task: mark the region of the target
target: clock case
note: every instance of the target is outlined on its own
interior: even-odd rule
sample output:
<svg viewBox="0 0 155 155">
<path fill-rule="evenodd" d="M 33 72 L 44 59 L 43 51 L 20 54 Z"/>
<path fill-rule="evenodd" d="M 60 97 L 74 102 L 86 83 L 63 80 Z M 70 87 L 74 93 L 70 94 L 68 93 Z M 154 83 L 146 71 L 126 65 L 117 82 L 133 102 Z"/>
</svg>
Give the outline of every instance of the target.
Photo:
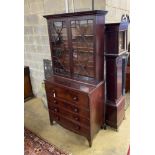
<svg viewBox="0 0 155 155">
<path fill-rule="evenodd" d="M 128 26 L 129 22 L 127 16 L 122 16 L 122 19 L 120 23 L 110 23 L 106 24 L 105 33 L 105 48 L 106 68 L 106 118 L 106 124 L 116 129 L 118 129 L 119 126 L 125 117 L 125 83 L 126 79 L 125 74 L 126 67 L 128 56 L 128 30 Z"/>
</svg>

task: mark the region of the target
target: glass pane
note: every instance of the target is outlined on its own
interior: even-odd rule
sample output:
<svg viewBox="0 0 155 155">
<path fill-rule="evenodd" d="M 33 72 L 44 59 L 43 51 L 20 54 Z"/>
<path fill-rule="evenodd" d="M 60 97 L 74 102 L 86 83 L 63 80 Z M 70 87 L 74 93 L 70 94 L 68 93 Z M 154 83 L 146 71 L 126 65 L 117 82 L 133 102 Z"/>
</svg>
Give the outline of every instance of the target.
<svg viewBox="0 0 155 155">
<path fill-rule="evenodd" d="M 119 31 L 119 51 L 124 51 L 125 49 L 125 31 L 121 31 L 120 33 Z"/>
<path fill-rule="evenodd" d="M 77 20 L 75 21 L 71 21 L 72 42 L 73 50 L 73 60 L 74 76 L 80 77 L 83 76 L 90 77 L 94 77 L 95 75 L 94 58 L 94 44 L 93 27 L 93 20 Z"/>
<path fill-rule="evenodd" d="M 67 32 L 66 23 L 64 21 L 60 21 L 58 22 L 53 22 L 51 28 L 51 37 L 52 43 L 51 41 L 52 46 L 52 50 L 53 64 L 54 65 L 53 68 L 55 74 L 58 74 L 66 76 L 70 76 L 70 72 L 69 55 L 68 43 Z"/>
</svg>

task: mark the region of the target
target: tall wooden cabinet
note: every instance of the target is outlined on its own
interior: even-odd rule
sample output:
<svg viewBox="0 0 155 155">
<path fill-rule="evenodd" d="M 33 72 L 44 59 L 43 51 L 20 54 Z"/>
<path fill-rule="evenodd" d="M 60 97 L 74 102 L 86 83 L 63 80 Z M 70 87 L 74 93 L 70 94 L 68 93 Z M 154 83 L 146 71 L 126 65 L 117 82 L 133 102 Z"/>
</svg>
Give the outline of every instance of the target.
<svg viewBox="0 0 155 155">
<path fill-rule="evenodd" d="M 85 136 L 89 142 L 89 146 L 91 146 L 94 135 L 98 132 L 105 122 L 104 111 L 104 83 L 105 85 L 104 78 L 104 35 L 105 17 L 106 11 L 94 10 L 95 11 L 90 11 L 70 13 L 43 16 L 47 19 L 48 27 L 49 39 L 51 50 L 51 55 L 53 67 L 53 76 L 45 80 L 46 91 L 48 102 L 49 113 L 51 124 L 55 121 L 64 127 L 78 134 Z"/>
<path fill-rule="evenodd" d="M 125 96 L 125 72 L 126 62 L 128 54 L 128 49 L 127 51 L 128 45 L 127 37 L 128 31 L 128 21 L 126 17 L 123 17 L 121 23 L 114 23 L 106 24 L 105 47 L 106 67 L 106 124 L 107 124 L 117 129 L 125 116 L 125 99 L 124 94 Z"/>
</svg>

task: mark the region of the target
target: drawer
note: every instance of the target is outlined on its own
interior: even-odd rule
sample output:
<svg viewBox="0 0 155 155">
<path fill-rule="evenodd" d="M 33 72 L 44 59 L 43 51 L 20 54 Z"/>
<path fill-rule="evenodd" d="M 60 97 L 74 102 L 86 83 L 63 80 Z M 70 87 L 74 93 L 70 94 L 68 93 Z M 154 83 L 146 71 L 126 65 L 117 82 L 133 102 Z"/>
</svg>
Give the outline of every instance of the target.
<svg viewBox="0 0 155 155">
<path fill-rule="evenodd" d="M 84 107 L 88 109 L 89 107 L 88 101 L 88 97 L 87 94 L 81 93 L 83 92 L 74 91 L 70 89 L 65 88 L 56 86 L 50 83 L 46 82 L 45 84 L 46 88 L 46 92 L 48 100 L 49 99 L 54 98 L 58 98 L 66 100 L 72 102 L 74 104 L 76 104 L 82 107 Z"/>
<path fill-rule="evenodd" d="M 71 105 L 66 102 L 62 102 L 55 100 L 52 102 L 51 101 L 49 102 L 48 103 L 49 110 L 50 109 L 53 111 L 58 111 L 58 113 L 61 109 L 76 115 L 84 116 L 82 117 L 89 118 L 90 116 L 90 112 L 87 110 L 79 108 L 75 106 Z"/>
<path fill-rule="evenodd" d="M 90 122 L 89 118 L 84 117 L 78 114 L 72 113 L 70 112 L 66 109 L 61 108 L 52 106 L 50 107 L 50 111 L 52 111 L 54 113 L 58 113 L 65 117 L 70 119 L 74 121 L 74 122 L 79 124 L 80 123 L 86 126 L 90 126 Z"/>
<path fill-rule="evenodd" d="M 65 128 L 70 130 L 74 132 L 84 136 L 88 136 L 90 135 L 90 131 L 89 128 L 86 128 L 82 126 L 75 123 L 74 123 L 66 118 L 65 118 L 58 114 L 52 113 L 54 112 L 49 111 L 50 117 L 50 119 L 51 117 L 53 121 L 54 120 L 59 124 Z"/>
</svg>

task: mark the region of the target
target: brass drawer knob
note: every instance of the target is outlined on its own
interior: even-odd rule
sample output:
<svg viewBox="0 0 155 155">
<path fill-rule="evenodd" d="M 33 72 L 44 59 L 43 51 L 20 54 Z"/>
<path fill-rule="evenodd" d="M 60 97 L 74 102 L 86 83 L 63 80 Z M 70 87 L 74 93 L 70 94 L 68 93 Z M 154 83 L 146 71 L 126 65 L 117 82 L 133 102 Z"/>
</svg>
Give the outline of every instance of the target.
<svg viewBox="0 0 155 155">
<path fill-rule="evenodd" d="M 78 112 L 78 109 L 76 108 L 74 108 L 74 112 Z"/>
<path fill-rule="evenodd" d="M 55 104 L 57 104 L 57 101 L 55 100 L 52 102 Z"/>
<path fill-rule="evenodd" d="M 55 93 L 55 90 L 53 88 L 52 92 Z"/>
<path fill-rule="evenodd" d="M 75 95 L 73 98 L 74 101 L 77 101 L 78 99 L 77 95 L 76 97 Z"/>
<path fill-rule="evenodd" d="M 58 112 L 58 109 L 56 108 L 54 108 L 54 112 Z"/>
</svg>

